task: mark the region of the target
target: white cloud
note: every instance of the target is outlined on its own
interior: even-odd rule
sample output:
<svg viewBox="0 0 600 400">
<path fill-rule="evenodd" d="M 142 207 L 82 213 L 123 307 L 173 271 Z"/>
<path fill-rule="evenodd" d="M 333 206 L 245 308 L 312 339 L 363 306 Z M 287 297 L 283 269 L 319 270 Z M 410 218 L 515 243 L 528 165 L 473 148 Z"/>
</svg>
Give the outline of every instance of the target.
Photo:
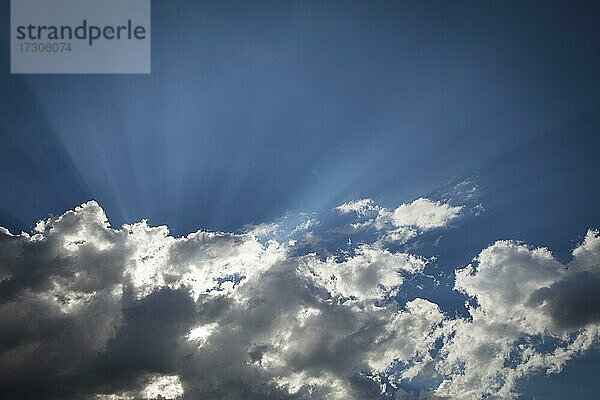
<svg viewBox="0 0 600 400">
<path fill-rule="evenodd" d="M 330 389 L 333 381 L 341 388 L 358 379 L 359 386 L 370 384 L 356 373 L 361 368 L 382 370 L 398 357 L 408 357 L 413 351 L 389 345 L 403 339 L 396 332 L 404 332 L 412 311 L 398 311 L 397 306 L 378 307 L 374 304 L 403 283 L 403 275 L 418 273 L 427 261 L 409 254 L 392 252 L 373 245 L 364 245 L 345 261 L 322 260 L 313 255 L 290 256 L 287 246 L 271 240 L 261 244 L 255 235 L 200 231 L 181 238 L 170 237 L 167 227 L 149 227 L 146 221 L 111 229 L 102 208 L 92 201 L 62 215 L 38 224 L 35 235 L 10 235 L 5 232 L 0 237 L 0 272 L 3 277 L 0 311 L 8 337 L 20 338 L 0 355 L 0 379 L 23 379 L 31 373 L 47 377 L 47 390 L 68 390 L 66 371 L 78 370 L 81 382 L 77 385 L 101 396 L 171 396 L 178 393 L 169 382 L 146 383 L 147 375 L 159 371 L 181 380 L 179 387 L 194 397 L 207 397 L 209 393 L 243 393 L 248 398 L 283 398 L 296 393 L 340 397 Z M 346 387 L 344 399 L 361 398 L 361 387 Z M 56 324 L 63 325 L 69 335 L 53 335 Z M 56 359 L 54 355 L 68 348 L 70 355 Z M 58 397 L 86 396 L 62 391 Z M 298 384 L 298 373 L 311 384 Z M 428 343 L 415 337 L 415 343 Z"/>
<path fill-rule="evenodd" d="M 199 347 L 205 345 L 209 338 L 218 327 L 218 323 L 209 323 L 211 324 L 201 325 L 196 327 L 190 330 L 186 337 L 189 341 L 196 342 Z"/>
<path fill-rule="evenodd" d="M 531 249 L 524 245 L 509 241 L 499 241 L 481 252 L 477 259 L 477 267 L 471 266 L 456 272 L 456 289 L 461 291 L 470 296 L 476 298 L 479 305 L 477 309 L 479 313 L 484 313 L 486 319 L 491 323 L 500 323 L 515 327 L 521 331 L 533 334 L 542 333 L 548 323 L 546 316 L 528 307 L 527 301 L 533 292 L 550 285 L 566 273 L 565 267 L 553 258 L 549 250 L 545 248 Z"/>
<path fill-rule="evenodd" d="M 378 211 L 379 207 L 375 205 L 374 200 L 367 198 L 348 202 L 340 205 L 335 208 L 342 214 L 346 214 L 355 213 L 359 216 L 363 216 L 373 211 Z"/>
<path fill-rule="evenodd" d="M 406 382 L 429 382 L 420 395 L 429 397 L 476 398 L 488 394 L 510 399 L 518 380 L 536 370 L 559 371 L 564 363 L 597 343 L 599 333 L 600 239 L 597 232 L 589 231 L 584 242 L 573 251 L 573 262 L 564 266 L 546 249 L 531 249 L 520 243 L 502 240 L 483 250 L 472 264 L 456 273 L 456 289 L 474 300 L 468 319 L 443 314 L 439 305 L 423 297 L 401 304 L 392 299 L 409 277 L 421 274 L 429 261 L 416 255 L 388 250 L 379 243 L 358 245 L 344 259 L 320 258 L 314 254 L 295 254 L 287 244 L 271 240 L 261 241 L 251 232 L 239 234 L 200 231 L 183 237 L 172 237 L 166 227 L 151 227 L 144 221 L 117 229 L 111 228 L 102 209 L 93 201 L 66 213 L 38 224 L 33 234 L 12 235 L 0 229 L 0 318 L 4 322 L 0 338 L 0 382 L 7 398 L 175 398 L 179 396 L 208 399 L 377 399 L 383 391 L 403 397 L 410 395 Z M 377 217 L 389 227 L 379 233 L 386 236 L 404 227 L 420 231 L 444 226 L 460 213 L 460 208 L 420 199 Z M 589 304 L 582 309 L 576 293 L 584 294 Z M 26 385 L 32 375 L 39 378 L 36 387 Z M 553 339 L 540 346 L 543 338 Z"/>
<path fill-rule="evenodd" d="M 387 293 L 394 288 L 402 284 L 403 280 L 401 272 L 415 273 L 422 271 L 426 263 L 424 259 L 405 253 L 393 253 L 377 246 L 361 245 L 355 251 L 356 255 L 341 263 L 330 257 L 326 262 L 322 262 L 313 256 L 305 259 L 313 270 L 321 280 L 320 282 L 333 293 L 337 293 L 345 297 L 353 296 L 362 300 L 376 299 Z"/>
<path fill-rule="evenodd" d="M 519 379 L 540 370 L 550 373 L 559 372 L 567 361 L 597 344 L 600 332 L 600 301 L 597 294 L 600 289 L 599 272 L 600 238 L 597 231 L 589 231 L 584 242 L 573 251 L 573 260 L 568 266 L 557 262 L 547 248 L 530 249 L 525 245 L 509 241 L 499 241 L 481 252 L 475 264 L 457 272 L 456 288 L 477 300 L 477 305 L 470 308 L 471 320 L 448 320 L 446 326 L 449 336 L 441 350 L 437 370 L 447 378 L 436 390 L 437 395 L 455 398 L 478 398 L 485 395 L 506 398 L 516 397 L 515 386 Z M 586 301 L 582 303 L 573 300 L 575 290 L 582 291 Z M 581 271 L 593 271 L 593 275 L 586 273 L 581 275 Z"/>
<path fill-rule="evenodd" d="M 463 207 L 459 206 L 452 206 L 448 204 L 424 198 L 418 198 L 412 202 L 403 204 L 392 210 L 377 206 L 372 199 L 363 199 L 342 204 L 335 208 L 342 214 L 348 214 L 355 213 L 358 220 L 350 225 L 347 229 L 350 233 L 372 228 L 383 233 L 381 239 L 386 242 L 394 242 L 403 244 L 424 231 L 443 227 L 459 216 Z"/>
<path fill-rule="evenodd" d="M 406 227 L 415 227 L 424 230 L 443 227 L 459 215 L 462 207 L 455 207 L 439 202 L 432 201 L 425 198 L 419 198 L 410 203 L 403 204 L 391 211 L 380 209 L 375 222 L 375 226 L 381 229 L 387 225 L 390 225 L 397 228 Z"/>
<path fill-rule="evenodd" d="M 156 399 L 160 398 L 169 399 L 174 399 L 182 395 L 183 395 L 183 388 L 179 376 L 175 375 L 162 375 L 158 376 L 155 376 L 151 378 L 146 386 L 142 391 L 142 396 L 146 399 Z"/>
</svg>

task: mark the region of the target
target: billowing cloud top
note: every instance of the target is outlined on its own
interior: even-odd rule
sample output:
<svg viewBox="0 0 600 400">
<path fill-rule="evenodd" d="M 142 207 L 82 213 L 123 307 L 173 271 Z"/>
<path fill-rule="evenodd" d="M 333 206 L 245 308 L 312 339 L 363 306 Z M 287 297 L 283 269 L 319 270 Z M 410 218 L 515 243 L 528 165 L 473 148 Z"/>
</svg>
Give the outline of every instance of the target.
<svg viewBox="0 0 600 400">
<path fill-rule="evenodd" d="M 436 398 L 514 398 L 516 382 L 535 371 L 558 372 L 568 360 L 597 344 L 600 331 L 600 234 L 590 230 L 568 265 L 560 264 L 546 248 L 533 249 L 521 243 L 501 240 L 482 250 L 472 263 L 456 272 L 455 288 L 469 304 L 466 316 L 446 315 L 437 304 L 422 297 L 401 301 L 397 295 L 409 277 L 422 276 L 431 260 L 412 254 L 388 250 L 384 244 L 401 236 L 405 241 L 425 231 L 445 227 L 460 214 L 462 208 L 422 198 L 389 211 L 366 199 L 339 206 L 339 213 L 355 213 L 384 239 L 358 244 L 344 257 L 325 257 L 294 251 L 295 242 L 263 238 L 277 227 L 239 233 L 197 232 L 181 238 L 170 236 L 167 227 L 151 227 L 145 221 L 112 229 L 101 207 L 93 201 L 38 224 L 32 234 L 11 235 L 6 229 L 0 229 L 0 385 L 5 399 L 321 399 Z"/>
</svg>

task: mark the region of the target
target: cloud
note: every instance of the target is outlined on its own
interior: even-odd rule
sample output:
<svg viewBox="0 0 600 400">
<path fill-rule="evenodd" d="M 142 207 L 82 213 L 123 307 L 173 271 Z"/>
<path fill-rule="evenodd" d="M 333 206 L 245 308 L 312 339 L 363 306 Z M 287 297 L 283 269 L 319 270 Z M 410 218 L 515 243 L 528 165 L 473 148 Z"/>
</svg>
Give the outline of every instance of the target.
<svg viewBox="0 0 600 400">
<path fill-rule="evenodd" d="M 397 294 L 413 277 L 422 276 L 430 261 L 417 255 L 387 250 L 381 241 L 359 244 L 341 259 L 297 252 L 293 244 L 267 237 L 270 229 L 248 229 L 243 234 L 199 231 L 184 237 L 171 237 L 167 227 L 151 227 L 145 221 L 112 229 L 100 205 L 92 201 L 55 218 L 40 222 L 32 234 L 13 235 L 0 229 L 0 320 L 0 381 L 5 399 L 150 399 L 154 398 L 219 399 L 377 399 L 384 395 L 400 398 L 475 398 L 487 394 L 505 398 L 514 397 L 515 382 L 536 370 L 558 372 L 565 362 L 596 344 L 598 338 L 597 287 L 600 240 L 596 231 L 590 231 L 567 266 L 557 262 L 548 249 L 531 249 L 523 244 L 502 240 L 483 250 L 471 265 L 456 272 L 456 289 L 471 302 L 468 319 L 444 314 L 440 306 L 422 296 L 399 302 Z M 421 199 L 373 217 L 386 220 L 382 236 L 407 224 L 420 231 L 446 225 L 460 213 L 460 208 Z"/>
<path fill-rule="evenodd" d="M 366 199 L 362 199 L 348 202 L 340 205 L 335 208 L 342 214 L 346 214 L 355 213 L 359 216 L 363 216 L 369 213 L 374 211 L 378 211 L 380 208 L 376 205 L 372 199 L 364 198 Z"/>
<path fill-rule="evenodd" d="M 344 261 L 322 260 L 313 255 L 291 256 L 285 246 L 269 239 L 262 243 L 252 233 L 238 234 L 200 231 L 181 238 L 170 237 L 167 227 L 151 227 L 144 221 L 113 230 L 99 205 L 91 201 L 59 217 L 38 223 L 34 234 L 10 235 L 5 229 L 0 235 L 1 296 L 0 313 L 4 326 L 0 337 L 0 379 L 6 398 L 153 398 L 164 388 L 163 398 L 181 389 L 190 398 L 303 398 L 309 395 L 325 398 L 358 398 L 376 387 L 362 372 L 382 370 L 399 357 L 407 357 L 424 350 L 428 342 L 419 340 L 442 318 L 439 312 L 430 320 L 414 327 L 415 311 L 392 304 L 379 308 L 374 301 L 382 301 L 403 282 L 403 275 L 418 273 L 427 261 L 413 255 L 391 252 L 374 245 L 364 245 Z M 415 332 L 414 347 L 401 339 L 399 332 Z"/>
<path fill-rule="evenodd" d="M 546 248 L 529 249 L 526 245 L 510 241 L 500 241 L 481 251 L 474 264 L 456 272 L 456 289 L 475 299 L 477 304 L 470 307 L 470 320 L 447 320 L 448 338 L 440 352 L 437 370 L 446 377 L 435 393 L 453 398 L 472 398 L 484 395 L 505 398 L 516 397 L 515 386 L 518 380 L 536 371 L 559 372 L 567 361 L 599 343 L 598 294 L 600 282 L 597 278 L 600 255 L 600 238 L 597 231 L 589 231 L 583 243 L 573 251 L 573 261 L 567 265 L 560 264 Z"/>
<path fill-rule="evenodd" d="M 437 228 L 442 228 L 458 217 L 463 209 L 463 206 L 453 206 L 449 204 L 424 198 L 419 198 L 409 203 L 402 204 L 395 209 L 391 210 L 376 205 L 372 199 L 363 199 L 341 204 L 335 208 L 341 215 L 356 213 L 357 220 L 348 227 L 348 232 L 355 232 L 367 229 L 374 229 L 379 232 L 384 232 L 382 239 L 387 242 L 393 242 L 404 244 L 422 232 Z"/>
<path fill-rule="evenodd" d="M 443 227 L 458 216 L 462 208 L 459 206 L 454 207 L 448 204 L 437 202 L 424 198 L 419 198 L 410 203 L 403 204 L 391 211 L 380 209 L 375 222 L 376 227 L 380 228 L 385 226 L 390 225 L 396 228 L 409 227 L 415 227 L 422 230 L 426 230 Z"/>
<path fill-rule="evenodd" d="M 600 322 L 600 272 L 600 237 L 597 231 L 589 230 L 583 243 L 572 252 L 574 257 L 567 270 L 563 272 L 561 279 L 554 281 L 551 285 L 539 289 L 530 295 L 528 306 L 542 309 L 544 313 L 549 316 L 557 327 L 567 329 L 581 328 L 591 324 Z"/>
</svg>

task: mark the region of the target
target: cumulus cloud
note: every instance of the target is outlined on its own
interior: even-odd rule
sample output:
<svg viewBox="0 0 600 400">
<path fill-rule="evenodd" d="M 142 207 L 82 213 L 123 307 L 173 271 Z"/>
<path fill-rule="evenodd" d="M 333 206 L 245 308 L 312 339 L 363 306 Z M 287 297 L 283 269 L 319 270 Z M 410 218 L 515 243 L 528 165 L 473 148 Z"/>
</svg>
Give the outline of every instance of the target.
<svg viewBox="0 0 600 400">
<path fill-rule="evenodd" d="M 381 209 L 375 221 L 376 226 L 381 227 L 387 225 L 391 225 L 397 228 L 404 227 L 414 227 L 425 230 L 442 227 L 458 216 L 461 210 L 460 206 L 453 207 L 448 204 L 437 202 L 424 198 L 419 198 L 408 204 L 403 204 L 391 211 Z"/>
<path fill-rule="evenodd" d="M 331 258 L 323 260 L 313 255 L 291 256 L 286 246 L 272 240 L 261 243 L 253 233 L 235 234 L 200 231 L 181 238 L 170 237 L 167 227 L 151 227 L 144 221 L 113 230 L 99 205 L 91 201 L 59 217 L 40 222 L 33 235 L 0 233 L 0 317 L 3 321 L 0 361 L 0 379 L 6 398 L 147 398 L 180 396 L 179 389 L 190 398 L 303 398 L 310 395 L 325 398 L 362 398 L 364 393 L 378 393 L 365 371 L 381 371 L 399 357 L 410 357 L 426 347 L 419 339 L 441 318 L 439 311 L 431 321 L 407 328 L 406 324 L 416 318 L 410 308 L 402 309 L 394 304 L 376 306 L 375 301 L 382 301 L 403 282 L 403 275 L 418 273 L 427 261 L 409 254 L 391 252 L 374 245 L 364 245 L 343 261 Z M 416 331 L 414 345 L 394 346 L 405 330 Z"/>
<path fill-rule="evenodd" d="M 393 210 L 389 210 L 383 207 L 377 206 L 373 200 L 367 198 L 341 204 L 335 208 L 342 215 L 354 213 L 358 220 L 349 226 L 349 231 L 358 231 L 366 229 L 374 229 L 380 232 L 384 232 L 382 239 L 389 242 L 405 243 L 422 232 L 446 226 L 460 215 L 463 206 L 453 206 L 449 204 L 424 198 L 419 198 L 409 203 L 402 204 Z"/>
<path fill-rule="evenodd" d="M 600 273 L 600 237 L 597 231 L 589 231 L 582 245 L 576 248 L 573 253 L 574 259 L 569 265 L 567 271 L 563 273 L 561 279 L 554 281 L 551 285 L 539 289 L 530 296 L 528 306 L 541 308 L 546 315 L 550 316 L 556 326 L 562 328 L 576 328 L 600 322 Z"/>
<path fill-rule="evenodd" d="M 598 298 L 596 294 L 600 289 L 597 277 L 600 259 L 600 238 L 597 231 L 589 231 L 583 243 L 573 251 L 573 260 L 567 266 L 558 262 L 547 248 L 531 249 L 523 244 L 510 241 L 500 241 L 483 250 L 472 265 L 456 272 L 456 289 L 476 300 L 476 305 L 470 307 L 470 320 L 451 320 L 447 321 L 448 339 L 441 350 L 437 370 L 446 377 L 435 393 L 453 398 L 475 398 L 485 396 L 504 398 L 516 397 L 515 386 L 518 380 L 536 371 L 558 372 L 568 360 L 597 344 L 600 331 L 598 323 Z"/>
<path fill-rule="evenodd" d="M 397 294 L 411 277 L 422 275 L 430 261 L 415 254 L 387 250 L 381 241 L 358 244 L 343 258 L 297 253 L 293 243 L 267 237 L 276 227 L 248 229 L 243 233 L 196 232 L 184 237 L 171 237 L 167 227 L 151 227 L 145 221 L 113 229 L 98 203 L 90 202 L 55 218 L 39 222 L 32 234 L 13 235 L 0 229 L 0 383 L 5 399 L 377 399 L 387 395 L 402 398 L 477 398 L 488 394 L 502 398 L 514 397 L 514 383 L 536 370 L 558 371 L 568 360 L 593 346 L 598 341 L 597 281 L 600 252 L 599 232 L 590 231 L 567 266 L 556 261 L 548 249 L 531 249 L 523 244 L 502 240 L 483 250 L 471 265 L 456 272 L 456 289 L 470 302 L 468 319 L 444 314 L 440 306 L 422 297 L 399 303 Z M 402 227 L 423 230 L 444 226 L 459 215 L 460 208 L 422 198 L 388 212 L 365 200 L 338 211 L 373 215 L 372 225 L 387 226 L 382 236 Z M 552 346 L 538 344 L 544 338 L 552 338 Z"/>
</svg>

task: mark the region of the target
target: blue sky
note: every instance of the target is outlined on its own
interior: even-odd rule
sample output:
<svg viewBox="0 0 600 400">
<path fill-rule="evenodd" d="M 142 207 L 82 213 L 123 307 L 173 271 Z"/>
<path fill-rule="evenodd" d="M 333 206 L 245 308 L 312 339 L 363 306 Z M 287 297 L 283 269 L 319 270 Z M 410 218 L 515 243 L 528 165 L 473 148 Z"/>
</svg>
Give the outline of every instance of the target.
<svg viewBox="0 0 600 400">
<path fill-rule="evenodd" d="M 101 205 L 114 227 L 148 218 L 150 225 L 167 225 L 175 236 L 202 229 L 237 232 L 246 226 L 276 221 L 285 216 L 316 212 L 324 227 L 334 226 L 336 205 L 367 197 L 389 210 L 420 197 L 443 201 L 461 181 L 477 188 L 474 199 L 451 198 L 449 204 L 473 206 L 481 204 L 483 212 L 467 212 L 447 231 L 426 235 L 418 254 L 437 257 L 437 265 L 448 275 L 497 240 L 511 239 L 550 248 L 560 262 L 567 263 L 589 228 L 600 228 L 598 169 L 600 114 L 600 54 L 598 45 L 600 8 L 589 2 L 205 2 L 174 0 L 152 2 L 152 73 L 148 75 L 9 75 L 8 1 L 0 4 L 0 94 L 0 224 L 13 232 L 30 231 L 37 221 L 93 199 Z M 523 398 L 550 399 L 592 396 L 599 371 L 600 357 L 596 351 L 570 363 L 564 373 L 522 383 Z M 332 237 L 327 249 L 335 252 L 344 246 L 346 235 Z M 440 296 L 442 309 L 458 307 L 463 299 Z"/>
</svg>

